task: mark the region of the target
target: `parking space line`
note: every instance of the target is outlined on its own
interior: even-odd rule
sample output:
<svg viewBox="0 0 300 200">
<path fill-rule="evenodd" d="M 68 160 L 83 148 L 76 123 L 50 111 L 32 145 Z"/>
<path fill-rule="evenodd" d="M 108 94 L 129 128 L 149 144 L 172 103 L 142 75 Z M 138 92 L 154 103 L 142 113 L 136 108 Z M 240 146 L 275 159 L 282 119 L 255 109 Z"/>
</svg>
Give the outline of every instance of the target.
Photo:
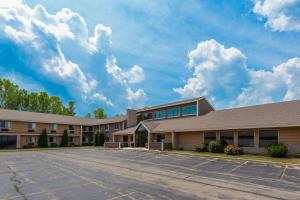
<svg viewBox="0 0 300 200">
<path fill-rule="evenodd" d="M 200 163 L 197 164 L 192 166 L 192 168 L 195 168 L 206 164 L 212 162 L 216 160 L 218 160 L 218 158 L 213 158 L 215 159 L 211 159 L 207 161 Z"/>
<path fill-rule="evenodd" d="M 287 165 L 285 165 L 285 167 L 281 174 L 279 179 L 281 179 L 281 181 L 284 177 L 287 169 Z"/>
<path fill-rule="evenodd" d="M 227 173 L 231 173 L 245 165 L 250 161 L 245 161 L 245 162 L 235 167 L 231 170 Z"/>
<path fill-rule="evenodd" d="M 124 197 L 128 197 L 136 192 L 131 192 L 129 193 L 120 195 L 109 199 L 110 200 L 120 199 L 120 198 Z"/>
</svg>

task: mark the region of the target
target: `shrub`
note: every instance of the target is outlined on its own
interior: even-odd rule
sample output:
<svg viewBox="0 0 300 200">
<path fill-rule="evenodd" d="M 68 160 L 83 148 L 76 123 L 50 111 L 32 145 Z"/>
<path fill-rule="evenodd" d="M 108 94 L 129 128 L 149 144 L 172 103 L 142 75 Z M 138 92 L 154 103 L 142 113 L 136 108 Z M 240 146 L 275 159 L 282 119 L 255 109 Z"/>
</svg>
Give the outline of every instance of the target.
<svg viewBox="0 0 300 200">
<path fill-rule="evenodd" d="M 180 147 L 179 150 L 182 151 L 185 149 L 182 147 Z"/>
<path fill-rule="evenodd" d="M 209 151 L 213 153 L 222 153 L 224 152 L 224 148 L 221 142 L 219 141 L 211 141 L 209 144 Z"/>
<path fill-rule="evenodd" d="M 225 153 L 229 155 L 239 155 L 243 154 L 243 152 L 242 148 L 232 145 L 229 145 L 225 147 L 224 152 Z"/>
<path fill-rule="evenodd" d="M 198 152 L 206 152 L 207 150 L 207 146 L 204 144 L 200 144 L 193 146 L 195 147 L 195 151 Z"/>
<path fill-rule="evenodd" d="M 267 146 L 267 150 L 268 154 L 272 157 L 286 157 L 288 151 L 287 147 L 283 144 L 271 144 Z"/>
<path fill-rule="evenodd" d="M 99 130 L 97 130 L 94 136 L 94 146 L 103 146 L 105 141 L 105 139 L 104 132 Z"/>
<path fill-rule="evenodd" d="M 46 129 L 44 129 L 39 138 L 39 147 L 48 147 L 48 138 L 47 134 Z"/>
<path fill-rule="evenodd" d="M 299 158 L 300 158 L 300 151 L 298 152 L 294 155 L 294 157 Z"/>
<path fill-rule="evenodd" d="M 53 147 L 57 147 L 59 146 L 55 143 L 51 143 L 51 145 L 49 146 Z"/>
<path fill-rule="evenodd" d="M 68 141 L 69 143 L 68 138 L 68 132 L 69 131 L 65 130 L 64 131 L 61 142 L 60 146 L 63 147 L 68 147 Z"/>
</svg>

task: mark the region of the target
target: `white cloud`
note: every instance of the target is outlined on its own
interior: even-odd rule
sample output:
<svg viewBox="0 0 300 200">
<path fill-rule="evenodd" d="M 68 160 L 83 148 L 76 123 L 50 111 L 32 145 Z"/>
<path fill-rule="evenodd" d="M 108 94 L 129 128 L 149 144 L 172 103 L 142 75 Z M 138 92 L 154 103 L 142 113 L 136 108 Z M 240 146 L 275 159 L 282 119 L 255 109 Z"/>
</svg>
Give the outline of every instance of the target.
<svg viewBox="0 0 300 200">
<path fill-rule="evenodd" d="M 32 57 L 32 69 L 42 74 L 51 80 L 64 85 L 76 97 L 81 96 L 83 100 L 90 101 L 98 100 L 105 103 L 110 106 L 113 106 L 113 102 L 103 94 L 102 90 L 105 84 L 101 82 L 101 77 L 111 75 L 122 87 L 122 91 L 118 88 L 119 92 L 123 92 L 126 95 L 136 96 L 132 98 L 127 98 L 130 102 L 139 100 L 139 97 L 143 98 L 144 92 L 142 89 L 132 90 L 131 84 L 140 83 L 144 78 L 144 73 L 141 67 L 135 66 L 127 71 L 122 70 L 116 63 L 116 59 L 110 50 L 112 32 L 111 28 L 98 23 L 94 29 L 93 35 L 89 34 L 88 27 L 83 17 L 77 13 L 65 7 L 60 11 L 54 14 L 50 14 L 42 5 L 37 5 L 32 9 L 21 0 L 5 1 L 0 2 L 0 38 L 4 38 L 14 42 L 24 51 Z M 62 46 L 65 42 L 77 47 L 79 46 L 85 51 L 83 57 L 97 55 L 105 56 L 107 61 L 106 66 L 91 66 L 96 68 L 105 68 L 107 74 L 91 74 L 88 70 L 90 66 L 82 66 L 65 55 L 65 50 Z M 133 91 L 129 95 L 128 91 Z"/>
<path fill-rule="evenodd" d="M 253 12 L 263 18 L 266 18 L 266 22 L 265 25 L 269 27 L 274 31 L 300 31 L 300 19 L 299 12 L 300 4 L 300 0 L 254 0 L 254 5 Z"/>
<path fill-rule="evenodd" d="M 194 70 L 193 77 L 189 78 L 186 83 L 182 88 L 175 88 L 174 91 L 178 93 L 183 97 L 212 96 L 218 96 L 222 98 L 222 100 L 230 100 L 234 96 L 241 92 L 241 88 L 245 87 L 248 78 L 248 70 L 245 65 L 246 57 L 237 49 L 232 47 L 227 49 L 222 45 L 214 40 L 210 40 L 199 43 L 196 49 L 189 52 L 188 56 L 189 60 L 188 68 L 191 70 Z"/>
<path fill-rule="evenodd" d="M 192 50 L 188 55 L 189 61 L 188 68 L 194 71 L 192 77 L 188 79 L 186 83 L 183 87 L 174 89 L 174 91 L 179 93 L 183 98 L 201 96 L 208 96 L 211 100 L 215 101 L 223 107 L 241 105 L 251 105 L 261 103 L 265 103 L 283 100 L 290 100 L 300 98 L 300 67 L 300 58 L 295 58 L 291 59 L 286 62 L 274 67 L 270 71 L 262 70 L 253 70 L 246 65 L 246 58 L 242 52 L 235 48 L 226 48 L 214 40 L 210 40 L 208 41 L 200 42 L 195 50 Z"/>
</svg>

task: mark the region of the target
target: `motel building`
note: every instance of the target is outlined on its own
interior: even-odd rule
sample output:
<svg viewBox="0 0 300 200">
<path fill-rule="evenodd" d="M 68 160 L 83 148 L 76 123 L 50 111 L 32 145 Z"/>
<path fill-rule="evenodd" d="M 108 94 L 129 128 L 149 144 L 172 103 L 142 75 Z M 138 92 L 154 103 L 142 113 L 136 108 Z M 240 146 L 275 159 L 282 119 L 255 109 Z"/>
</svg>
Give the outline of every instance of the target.
<svg viewBox="0 0 300 200">
<path fill-rule="evenodd" d="M 60 144 L 63 131 L 68 130 L 69 144 L 74 146 L 89 145 L 93 145 L 93 136 L 97 130 L 102 130 L 105 134 L 105 148 L 143 148 L 157 150 L 166 150 L 175 149 L 194 150 L 194 145 L 201 144 L 207 144 L 213 140 L 220 140 L 226 143 L 241 147 L 247 153 L 263 154 L 266 153 L 265 147 L 270 144 L 275 143 L 284 143 L 288 148 L 288 154 L 294 154 L 300 151 L 300 100 L 282 102 L 221 110 L 216 110 L 210 102 L 204 97 L 191 99 L 134 110 L 128 108 L 126 115 L 107 119 L 89 119 L 78 117 L 39 113 L 19 111 L 0 109 L 0 148 L 19 148 L 34 147 L 38 146 L 38 137 L 45 128 L 47 132 L 49 146 L 56 144 Z"/>
</svg>

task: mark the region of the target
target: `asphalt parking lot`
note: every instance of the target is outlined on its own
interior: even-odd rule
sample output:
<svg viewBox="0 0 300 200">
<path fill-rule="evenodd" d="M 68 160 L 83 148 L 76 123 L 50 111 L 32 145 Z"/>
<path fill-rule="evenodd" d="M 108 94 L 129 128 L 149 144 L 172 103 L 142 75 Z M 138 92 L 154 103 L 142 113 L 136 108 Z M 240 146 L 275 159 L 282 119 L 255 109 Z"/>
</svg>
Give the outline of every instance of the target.
<svg viewBox="0 0 300 200">
<path fill-rule="evenodd" d="M 84 149 L 62 149 L 60 150 L 11 152 L 0 152 L 0 199 L 34 200 L 39 199 L 72 199 L 76 200 L 105 199 L 220 199 L 300 199 L 300 167 L 293 166 L 234 160 L 194 156 L 184 156 L 155 152 L 124 150 Z"/>
</svg>

